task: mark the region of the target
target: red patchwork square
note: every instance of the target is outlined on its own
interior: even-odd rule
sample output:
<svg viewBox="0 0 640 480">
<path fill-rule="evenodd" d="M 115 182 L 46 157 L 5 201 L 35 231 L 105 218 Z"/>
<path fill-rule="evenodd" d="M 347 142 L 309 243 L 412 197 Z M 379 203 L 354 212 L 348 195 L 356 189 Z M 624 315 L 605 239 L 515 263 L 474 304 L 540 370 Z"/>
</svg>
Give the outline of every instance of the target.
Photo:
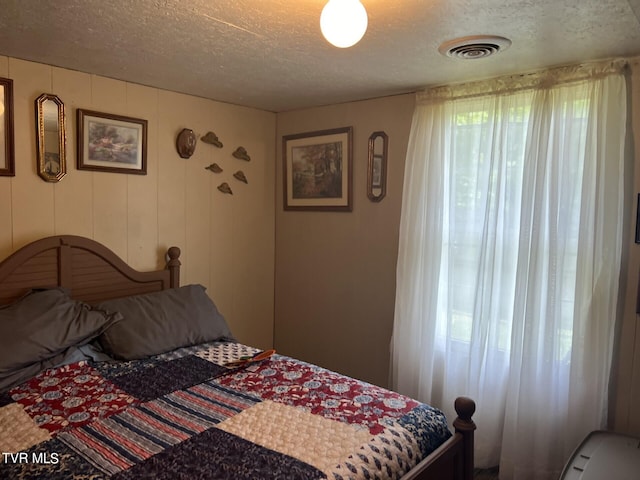
<svg viewBox="0 0 640 480">
<path fill-rule="evenodd" d="M 373 436 L 384 431 L 383 419 L 397 419 L 418 406 L 418 402 L 402 395 L 313 365 L 283 356 L 277 355 L 268 360 L 225 376 L 219 377 L 216 381 L 225 386 L 259 396 L 263 399 L 307 409 L 312 413 L 334 420 L 366 426 Z"/>
<path fill-rule="evenodd" d="M 107 417 L 119 412 L 131 405 L 138 403 L 138 400 L 120 389 L 102 376 L 85 362 L 79 362 L 43 372 L 29 381 L 12 389 L 10 393 L 14 401 L 19 402 L 38 426 L 54 433 L 90 423 L 93 419 Z"/>
</svg>

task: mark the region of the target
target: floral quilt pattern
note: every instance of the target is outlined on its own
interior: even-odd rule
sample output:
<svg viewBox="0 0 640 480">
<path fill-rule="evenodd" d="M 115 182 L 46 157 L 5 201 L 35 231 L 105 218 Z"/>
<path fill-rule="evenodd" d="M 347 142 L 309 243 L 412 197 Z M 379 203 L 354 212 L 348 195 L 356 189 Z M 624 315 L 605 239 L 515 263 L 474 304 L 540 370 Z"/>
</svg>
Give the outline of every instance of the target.
<svg viewBox="0 0 640 480">
<path fill-rule="evenodd" d="M 224 479 L 390 479 L 399 478 L 451 436 L 442 412 L 393 392 L 281 355 L 233 369 L 226 366 L 228 362 L 257 353 L 257 349 L 232 342 L 215 342 L 176 350 L 144 360 L 125 362 L 79 362 L 46 371 L 0 396 L 0 430 L 3 434 L 0 478 L 25 479 L 47 478 L 53 480 L 70 478 L 101 479 L 155 478 Z"/>
</svg>

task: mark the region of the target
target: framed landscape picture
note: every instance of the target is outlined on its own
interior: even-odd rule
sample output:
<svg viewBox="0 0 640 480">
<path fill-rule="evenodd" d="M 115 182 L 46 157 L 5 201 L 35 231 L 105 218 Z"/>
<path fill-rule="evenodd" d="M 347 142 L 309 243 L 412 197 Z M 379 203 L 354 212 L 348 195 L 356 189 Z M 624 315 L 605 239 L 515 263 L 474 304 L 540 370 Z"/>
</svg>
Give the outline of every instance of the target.
<svg viewBox="0 0 640 480">
<path fill-rule="evenodd" d="M 78 144 L 77 161 L 77 169 L 82 170 L 88 170 L 146 175 L 147 125 L 147 120 L 86 110 L 77 109 L 77 140 Z"/>
<path fill-rule="evenodd" d="M 352 211 L 352 155 L 352 127 L 340 128 L 283 136 L 284 186 L 284 210 L 337 211 Z"/>
</svg>

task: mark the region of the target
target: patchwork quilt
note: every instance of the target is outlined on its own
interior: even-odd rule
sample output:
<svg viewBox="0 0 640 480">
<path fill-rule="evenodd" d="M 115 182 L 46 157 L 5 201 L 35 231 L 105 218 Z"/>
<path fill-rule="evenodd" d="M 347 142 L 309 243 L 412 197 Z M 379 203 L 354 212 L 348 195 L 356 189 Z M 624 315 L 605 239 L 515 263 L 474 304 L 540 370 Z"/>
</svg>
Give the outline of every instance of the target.
<svg viewBox="0 0 640 480">
<path fill-rule="evenodd" d="M 231 370 L 225 364 L 256 353 L 256 349 L 236 343 L 211 343 L 181 349 L 144 360 L 108 363 L 79 362 L 47 371 L 0 396 L 0 478 L 15 479 L 201 479 L 394 479 L 400 477 L 451 436 L 442 412 L 393 392 L 281 355 Z"/>
</svg>

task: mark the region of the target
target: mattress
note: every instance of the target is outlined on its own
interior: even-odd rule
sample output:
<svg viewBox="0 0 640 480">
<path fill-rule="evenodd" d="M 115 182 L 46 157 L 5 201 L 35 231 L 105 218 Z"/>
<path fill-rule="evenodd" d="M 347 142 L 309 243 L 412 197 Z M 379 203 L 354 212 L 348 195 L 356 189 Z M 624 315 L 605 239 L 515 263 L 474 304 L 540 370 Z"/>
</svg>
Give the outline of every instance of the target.
<svg viewBox="0 0 640 480">
<path fill-rule="evenodd" d="M 401 477 L 451 436 L 446 419 L 439 410 L 393 392 L 277 353 L 265 360 L 230 369 L 228 363 L 257 354 L 258 349 L 233 342 L 213 342 L 180 349 L 141 360 L 113 362 L 82 361 L 50 369 L 0 395 L 0 478 L 23 479 L 109 478 L 120 479 L 206 479 L 392 479 Z"/>
</svg>

